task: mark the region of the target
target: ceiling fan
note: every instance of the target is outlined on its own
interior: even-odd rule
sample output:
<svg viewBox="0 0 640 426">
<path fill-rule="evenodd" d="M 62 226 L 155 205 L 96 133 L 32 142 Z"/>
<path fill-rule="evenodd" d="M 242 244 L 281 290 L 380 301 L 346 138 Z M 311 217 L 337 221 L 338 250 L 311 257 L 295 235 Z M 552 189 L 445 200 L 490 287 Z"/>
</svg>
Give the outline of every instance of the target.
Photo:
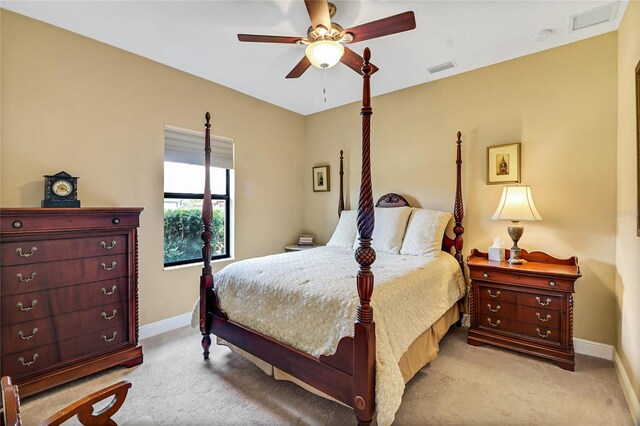
<svg viewBox="0 0 640 426">
<path fill-rule="evenodd" d="M 343 45 L 367 40 L 410 30 L 416 28 L 414 12 L 410 11 L 346 29 L 331 20 L 336 11 L 336 6 L 326 0 L 304 0 L 312 24 L 309 28 L 306 37 L 295 37 L 264 35 L 238 34 L 239 41 L 248 42 L 281 43 L 306 45 L 305 55 L 285 78 L 298 78 L 312 65 L 325 69 L 334 65 L 339 61 L 360 74 L 363 61 L 361 56 Z M 377 67 L 373 66 L 373 72 L 378 71 Z"/>
</svg>

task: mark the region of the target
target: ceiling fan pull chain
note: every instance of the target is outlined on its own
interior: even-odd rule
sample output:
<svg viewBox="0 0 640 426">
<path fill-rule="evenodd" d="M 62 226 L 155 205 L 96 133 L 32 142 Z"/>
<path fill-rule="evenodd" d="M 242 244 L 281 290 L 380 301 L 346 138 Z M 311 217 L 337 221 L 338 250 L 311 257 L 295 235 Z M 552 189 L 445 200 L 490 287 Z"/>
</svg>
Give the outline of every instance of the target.
<svg viewBox="0 0 640 426">
<path fill-rule="evenodd" d="M 326 91 L 327 85 L 327 67 L 323 67 L 323 75 L 324 73 L 323 80 L 323 88 L 324 102 L 326 105 L 327 101 Z"/>
</svg>

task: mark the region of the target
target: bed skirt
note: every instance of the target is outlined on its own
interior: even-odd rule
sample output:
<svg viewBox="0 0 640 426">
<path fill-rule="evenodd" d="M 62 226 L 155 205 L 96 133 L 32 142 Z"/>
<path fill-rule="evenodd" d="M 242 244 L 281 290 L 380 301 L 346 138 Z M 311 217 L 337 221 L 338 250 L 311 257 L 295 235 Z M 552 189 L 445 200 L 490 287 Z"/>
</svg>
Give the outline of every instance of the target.
<svg viewBox="0 0 640 426">
<path fill-rule="evenodd" d="M 421 369 L 429 362 L 436 358 L 439 351 L 439 343 L 449 329 L 459 318 L 459 304 L 456 303 L 447 311 L 429 328 L 424 332 L 412 343 L 407 351 L 402 356 L 398 364 L 400 368 L 405 384 Z M 217 337 L 216 338 L 216 344 L 226 346 L 233 352 L 242 356 L 254 364 L 264 372 L 278 380 L 286 380 L 294 383 L 310 392 L 325 398 L 342 404 L 341 402 L 322 392 L 317 389 L 243 350 Z"/>
</svg>

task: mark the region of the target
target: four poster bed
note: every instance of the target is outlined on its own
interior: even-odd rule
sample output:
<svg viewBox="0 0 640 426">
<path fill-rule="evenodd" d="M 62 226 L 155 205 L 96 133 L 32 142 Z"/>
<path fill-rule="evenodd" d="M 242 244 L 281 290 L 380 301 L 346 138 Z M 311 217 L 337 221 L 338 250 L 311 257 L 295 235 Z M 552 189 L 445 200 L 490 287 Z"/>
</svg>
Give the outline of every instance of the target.
<svg viewBox="0 0 640 426">
<path fill-rule="evenodd" d="M 380 253 L 372 245 L 374 218 L 384 214 L 404 214 L 407 222 L 411 209 L 404 198 L 396 194 L 386 194 L 374 206 L 371 182 L 370 157 L 370 118 L 371 114 L 369 81 L 372 70 L 369 48 L 364 51 L 363 78 L 362 135 L 362 173 L 357 218 L 358 243 L 353 247 L 325 247 L 240 261 L 226 267 L 216 275 L 215 284 L 210 263 L 212 208 L 210 203 L 203 204 L 203 253 L 204 265 L 200 282 L 199 323 L 205 360 L 209 357 L 212 333 L 234 350 L 242 353 L 277 376 L 293 381 L 353 408 L 359 424 L 370 424 L 378 405 L 378 424 L 390 424 L 400 403 L 405 382 L 437 353 L 437 343 L 452 323 L 458 320 L 459 306 L 465 293 L 462 265 L 463 207 L 461 189 L 461 133 L 457 135 L 457 174 L 454 213 L 454 238 L 443 235 L 440 253 L 430 257 Z M 205 144 L 205 200 L 210 199 L 210 116 L 207 112 Z M 339 213 L 345 220 L 342 180 L 342 160 L 341 156 Z M 355 278 L 353 248 L 359 269 Z M 426 354 L 424 347 L 430 340 L 433 350 Z M 372 300 L 376 270 L 376 297 Z M 376 309 L 376 323 L 373 316 L 373 305 Z"/>
</svg>

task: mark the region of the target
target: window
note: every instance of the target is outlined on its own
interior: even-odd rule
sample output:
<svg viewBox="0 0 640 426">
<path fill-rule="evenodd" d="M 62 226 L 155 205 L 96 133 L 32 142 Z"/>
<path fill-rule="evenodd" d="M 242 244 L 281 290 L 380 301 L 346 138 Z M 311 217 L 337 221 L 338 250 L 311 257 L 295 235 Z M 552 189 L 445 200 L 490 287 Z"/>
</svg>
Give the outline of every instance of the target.
<svg viewBox="0 0 640 426">
<path fill-rule="evenodd" d="M 202 242 L 201 235 L 203 231 L 202 214 L 204 182 L 204 137 L 202 133 L 167 127 L 165 131 L 164 192 L 164 266 L 171 266 L 202 262 Z M 231 170 L 233 166 L 233 141 L 225 138 L 211 136 L 212 149 L 211 186 L 211 202 L 213 207 L 212 238 L 212 259 L 230 258 L 230 216 Z"/>
</svg>

